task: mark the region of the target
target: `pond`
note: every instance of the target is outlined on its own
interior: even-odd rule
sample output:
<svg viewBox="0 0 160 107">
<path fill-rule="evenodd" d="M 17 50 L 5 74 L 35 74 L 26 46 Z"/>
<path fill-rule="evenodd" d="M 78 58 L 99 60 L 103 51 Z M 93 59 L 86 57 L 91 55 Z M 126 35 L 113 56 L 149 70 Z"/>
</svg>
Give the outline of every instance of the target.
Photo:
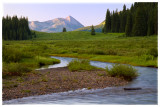
<svg viewBox="0 0 160 107">
<path fill-rule="evenodd" d="M 85 88 L 73 91 L 72 90 L 67 92 L 54 93 L 50 94 L 34 96 L 26 97 L 7 101 L 3 101 L 3 104 L 62 104 L 66 105 L 71 104 L 135 104 L 146 104 L 144 105 L 151 104 L 157 104 L 157 100 L 158 96 L 157 91 L 158 91 L 157 82 L 158 77 L 157 76 L 157 68 L 145 67 L 140 67 L 136 66 L 134 67 L 138 70 L 139 76 L 131 82 L 125 86 L 113 87 L 109 87 L 102 89 L 93 89 L 89 90 L 85 89 Z M 52 56 L 52 58 L 55 58 L 61 60 L 61 63 L 53 65 L 48 66 L 48 68 L 52 68 L 63 67 L 67 66 L 67 64 L 74 58 L 62 57 L 56 57 Z M 103 68 L 107 67 L 105 66 L 111 67 L 113 63 L 102 62 L 96 61 L 90 61 L 91 65 Z M 122 89 L 125 87 L 140 87 L 143 89 L 139 90 L 127 90 L 129 91 Z M 39 68 L 42 69 L 47 69 L 45 68 Z"/>
</svg>

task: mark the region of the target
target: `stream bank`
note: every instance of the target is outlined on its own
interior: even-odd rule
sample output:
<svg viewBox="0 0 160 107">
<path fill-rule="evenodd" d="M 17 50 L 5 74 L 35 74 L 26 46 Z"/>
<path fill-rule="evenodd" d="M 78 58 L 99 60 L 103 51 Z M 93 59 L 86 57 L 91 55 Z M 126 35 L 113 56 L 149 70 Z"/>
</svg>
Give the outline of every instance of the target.
<svg viewBox="0 0 160 107">
<path fill-rule="evenodd" d="M 80 72 L 73 72 L 69 71 L 67 67 L 62 67 L 58 68 L 53 68 L 36 71 L 33 73 L 31 73 L 24 77 L 18 78 L 14 78 L 11 80 L 3 80 L 3 83 L 7 83 L 3 85 L 3 100 L 9 100 L 19 98 L 36 95 L 50 94 L 51 93 L 63 92 L 71 90 L 75 90 L 85 88 L 89 90 L 92 89 L 104 88 L 109 87 L 122 86 L 127 84 L 128 82 L 122 79 L 114 77 L 111 77 L 107 76 L 105 71 L 101 70 L 86 71 Z M 10 87 L 6 85 L 8 83 L 12 81 L 14 83 L 16 83 L 16 85 L 14 84 L 10 85 Z"/>
</svg>

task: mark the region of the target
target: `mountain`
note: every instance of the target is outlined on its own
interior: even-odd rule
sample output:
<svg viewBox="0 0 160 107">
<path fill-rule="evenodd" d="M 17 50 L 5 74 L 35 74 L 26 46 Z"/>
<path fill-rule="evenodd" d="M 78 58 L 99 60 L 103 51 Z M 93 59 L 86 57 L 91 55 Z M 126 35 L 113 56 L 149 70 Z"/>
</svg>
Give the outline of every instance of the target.
<svg viewBox="0 0 160 107">
<path fill-rule="evenodd" d="M 83 25 L 74 18 L 71 16 L 69 16 L 65 18 L 57 18 L 55 19 L 42 22 L 36 21 L 30 21 L 29 24 L 30 29 L 37 31 L 46 32 L 62 32 L 63 28 L 64 27 L 65 27 L 67 31 L 72 31 L 79 28 L 84 27 Z"/>
<path fill-rule="evenodd" d="M 104 21 L 98 25 L 94 26 L 95 32 L 102 32 L 102 28 L 104 27 L 105 23 L 105 21 Z M 91 31 L 91 26 L 86 26 L 88 27 L 84 27 L 76 29 L 75 31 Z"/>
</svg>

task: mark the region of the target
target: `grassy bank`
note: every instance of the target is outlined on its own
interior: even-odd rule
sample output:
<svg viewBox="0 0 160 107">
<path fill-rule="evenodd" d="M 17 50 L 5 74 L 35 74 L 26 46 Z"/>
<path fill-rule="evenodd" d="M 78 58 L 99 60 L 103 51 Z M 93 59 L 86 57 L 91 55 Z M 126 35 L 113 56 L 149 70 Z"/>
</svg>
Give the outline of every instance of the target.
<svg viewBox="0 0 160 107">
<path fill-rule="evenodd" d="M 49 58 L 51 57 L 43 54 L 40 55 L 33 51 L 27 51 L 23 46 L 26 46 L 21 44 L 15 46 L 15 45 L 10 46 L 9 44 L 5 44 L 5 46 L 3 43 L 3 49 L 2 53 L 3 61 L 3 68 L 2 72 L 3 74 L 3 78 L 9 77 L 12 76 L 21 76 L 26 74 L 30 72 L 30 71 L 34 71 L 35 69 L 45 65 L 49 65 L 57 63 L 60 63 L 60 60 L 52 58 Z M 8 43 L 12 43 L 12 41 L 8 41 Z M 23 48 L 19 48 L 22 46 Z M 4 42 L 6 42 L 5 40 Z M 14 42 L 16 42 L 15 40 Z"/>
</svg>

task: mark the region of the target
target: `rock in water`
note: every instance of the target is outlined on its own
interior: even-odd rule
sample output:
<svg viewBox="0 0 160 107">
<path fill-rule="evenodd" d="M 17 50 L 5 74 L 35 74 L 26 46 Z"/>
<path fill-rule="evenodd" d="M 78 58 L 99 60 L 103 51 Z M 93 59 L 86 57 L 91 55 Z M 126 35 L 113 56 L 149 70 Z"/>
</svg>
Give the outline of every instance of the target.
<svg viewBox="0 0 160 107">
<path fill-rule="evenodd" d="M 135 88 L 124 88 L 124 90 L 141 90 L 142 88 L 137 87 Z"/>
</svg>

